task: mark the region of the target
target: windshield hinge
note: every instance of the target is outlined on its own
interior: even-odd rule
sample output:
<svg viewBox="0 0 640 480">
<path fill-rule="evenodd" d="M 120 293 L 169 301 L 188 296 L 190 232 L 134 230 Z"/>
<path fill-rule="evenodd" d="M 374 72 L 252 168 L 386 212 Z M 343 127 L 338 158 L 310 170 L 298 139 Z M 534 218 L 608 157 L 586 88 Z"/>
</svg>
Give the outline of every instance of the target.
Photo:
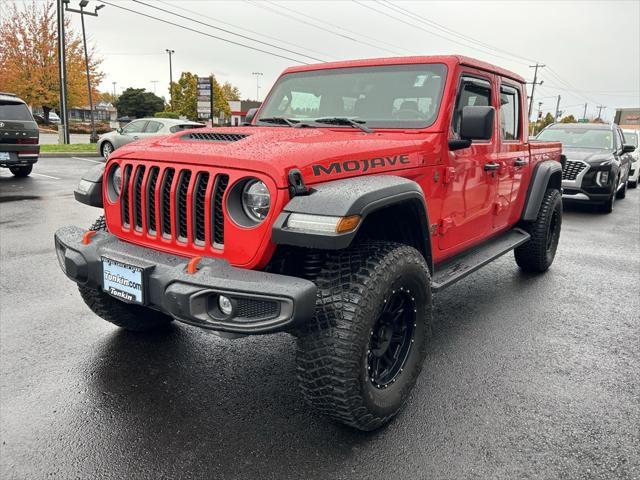
<svg viewBox="0 0 640 480">
<path fill-rule="evenodd" d="M 309 190 L 305 184 L 300 170 L 296 169 L 291 169 L 288 174 L 289 188 L 290 197 L 292 198 L 296 196 L 308 195 L 310 193 Z"/>
</svg>

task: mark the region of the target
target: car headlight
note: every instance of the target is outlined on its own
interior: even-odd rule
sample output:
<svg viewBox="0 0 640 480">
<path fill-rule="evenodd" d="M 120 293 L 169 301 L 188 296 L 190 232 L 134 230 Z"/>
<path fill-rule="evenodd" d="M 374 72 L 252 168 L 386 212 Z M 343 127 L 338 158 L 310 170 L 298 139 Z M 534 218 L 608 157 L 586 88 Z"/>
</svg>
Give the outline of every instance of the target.
<svg viewBox="0 0 640 480">
<path fill-rule="evenodd" d="M 608 183 L 609 177 L 609 171 L 599 171 L 597 174 L 596 179 L 596 183 L 600 186 L 604 186 Z"/>
<path fill-rule="evenodd" d="M 270 208 L 270 194 L 266 185 L 261 181 L 256 179 L 247 182 L 244 187 L 242 193 L 242 206 L 245 213 L 250 219 L 256 222 L 262 222 L 266 217 Z"/>
<path fill-rule="evenodd" d="M 122 169 L 117 165 L 113 168 L 111 177 L 112 185 L 117 196 L 119 196 L 121 192 L 122 188 Z"/>
</svg>

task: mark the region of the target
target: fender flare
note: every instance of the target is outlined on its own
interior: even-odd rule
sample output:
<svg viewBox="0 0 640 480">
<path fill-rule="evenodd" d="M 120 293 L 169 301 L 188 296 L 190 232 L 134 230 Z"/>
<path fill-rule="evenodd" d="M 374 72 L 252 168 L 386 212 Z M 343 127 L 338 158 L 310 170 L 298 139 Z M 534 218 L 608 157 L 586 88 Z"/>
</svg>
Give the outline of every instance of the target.
<svg viewBox="0 0 640 480">
<path fill-rule="evenodd" d="M 308 195 L 292 197 L 277 218 L 272 228 L 272 240 L 277 244 L 332 250 L 343 249 L 350 245 L 365 222 L 368 215 L 385 207 L 402 203 L 408 203 L 417 208 L 419 222 L 415 227 L 420 229 L 421 243 L 423 243 L 423 254 L 429 261 L 431 254 L 428 215 L 424 195 L 420 186 L 414 181 L 401 177 L 389 175 L 373 175 L 333 181 L 313 186 Z M 340 217 L 359 215 L 363 218 L 356 229 L 347 233 L 319 233 L 288 229 L 287 220 L 292 213 Z"/>
<path fill-rule="evenodd" d="M 521 218 L 524 221 L 532 221 L 536 220 L 545 193 L 550 183 L 561 191 L 562 173 L 562 165 L 559 161 L 547 160 L 537 164 L 531 178 Z"/>
<path fill-rule="evenodd" d="M 96 165 L 84 173 L 78 185 L 74 191 L 74 198 L 79 202 L 94 207 L 103 208 L 102 185 L 105 168 L 105 163 L 101 163 Z"/>
</svg>

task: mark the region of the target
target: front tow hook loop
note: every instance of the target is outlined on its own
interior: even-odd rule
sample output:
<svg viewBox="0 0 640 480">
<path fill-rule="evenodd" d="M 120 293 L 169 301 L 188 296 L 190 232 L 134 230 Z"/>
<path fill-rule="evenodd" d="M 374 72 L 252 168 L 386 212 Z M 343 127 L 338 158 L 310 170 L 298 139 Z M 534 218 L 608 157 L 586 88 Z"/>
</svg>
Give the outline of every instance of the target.
<svg viewBox="0 0 640 480">
<path fill-rule="evenodd" d="M 196 273 L 198 269 L 198 266 L 201 260 L 202 260 L 202 256 L 196 256 L 190 260 L 187 266 L 187 273 L 192 274 Z"/>
<path fill-rule="evenodd" d="M 98 232 L 95 230 L 88 230 L 88 231 L 84 233 L 82 238 L 82 242 L 84 245 L 88 245 L 90 243 L 90 239 Z"/>
</svg>

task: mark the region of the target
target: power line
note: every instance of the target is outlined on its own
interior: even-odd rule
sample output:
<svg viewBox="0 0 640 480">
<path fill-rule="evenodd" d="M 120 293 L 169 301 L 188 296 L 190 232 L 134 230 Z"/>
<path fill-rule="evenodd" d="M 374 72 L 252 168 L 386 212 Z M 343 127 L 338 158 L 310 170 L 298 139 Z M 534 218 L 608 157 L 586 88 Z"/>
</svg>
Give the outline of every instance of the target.
<svg viewBox="0 0 640 480">
<path fill-rule="evenodd" d="M 299 23 L 302 23 L 345 39 L 394 54 L 395 55 L 402 55 L 397 51 L 391 50 L 362 40 L 354 37 L 357 36 L 368 39 L 372 38 L 340 27 L 333 26 L 333 28 L 341 30 L 353 36 L 346 35 L 346 34 L 331 30 L 320 25 L 301 19 L 289 14 L 265 5 L 266 2 L 253 2 L 249 0 L 246 0 L 252 5 L 272 12 L 284 17 L 289 18 Z M 303 17 L 312 18 L 317 22 L 327 23 L 306 15 L 287 7 L 285 11 L 295 13 Z M 394 47 L 405 51 L 405 52 L 409 50 L 399 47 Z M 281 7 L 275 4 L 270 4 L 279 8 Z M 376 39 L 375 41 L 380 41 Z"/>
<path fill-rule="evenodd" d="M 103 3 L 119 9 L 161 22 L 167 24 L 209 37 L 218 40 L 238 46 L 263 53 L 280 58 L 292 61 L 297 63 L 308 64 L 308 63 L 301 60 L 282 55 L 238 42 L 204 32 L 193 28 L 178 24 L 174 22 L 156 17 L 154 16 L 112 3 L 105 0 L 101 0 Z"/>
<path fill-rule="evenodd" d="M 233 35 L 254 42 L 274 48 L 296 55 L 304 57 L 321 62 L 324 62 L 325 60 L 292 50 L 270 43 L 257 40 L 248 36 L 219 27 L 210 24 L 163 8 L 161 7 L 149 4 L 140 0 L 131 0 L 135 3 L 167 13 L 189 21 L 221 31 L 228 34 Z"/>
</svg>

